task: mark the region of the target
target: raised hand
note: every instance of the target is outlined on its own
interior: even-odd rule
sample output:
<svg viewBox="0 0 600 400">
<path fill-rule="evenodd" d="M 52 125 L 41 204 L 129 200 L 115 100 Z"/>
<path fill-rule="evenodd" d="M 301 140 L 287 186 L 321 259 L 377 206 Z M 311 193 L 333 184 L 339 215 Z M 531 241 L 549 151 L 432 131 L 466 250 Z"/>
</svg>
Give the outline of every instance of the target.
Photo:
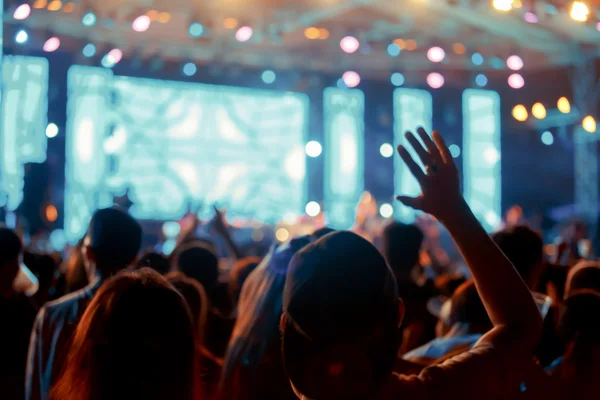
<svg viewBox="0 0 600 400">
<path fill-rule="evenodd" d="M 442 222 L 450 216 L 465 203 L 460 191 L 460 187 L 458 171 L 449 150 L 441 136 L 437 131 L 433 131 L 433 141 L 423 128 L 418 128 L 417 132 L 425 145 L 425 148 L 411 132 L 406 132 L 405 136 L 419 157 L 425 167 L 425 173 L 403 145 L 398 146 L 398 151 L 400 156 L 418 182 L 422 192 L 418 197 L 397 196 L 397 200 L 409 207 L 423 211 L 434 216 Z"/>
</svg>

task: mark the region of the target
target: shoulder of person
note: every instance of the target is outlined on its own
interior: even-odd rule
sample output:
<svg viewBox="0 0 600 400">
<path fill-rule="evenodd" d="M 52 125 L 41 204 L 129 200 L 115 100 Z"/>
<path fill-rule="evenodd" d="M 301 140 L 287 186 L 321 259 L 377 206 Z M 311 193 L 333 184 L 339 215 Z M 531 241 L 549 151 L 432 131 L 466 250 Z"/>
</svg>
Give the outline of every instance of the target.
<svg viewBox="0 0 600 400">
<path fill-rule="evenodd" d="M 99 284 L 91 285 L 61 297 L 56 300 L 47 303 L 39 310 L 38 319 L 43 318 L 51 323 L 58 319 L 65 319 L 70 320 L 79 317 L 89 301 L 93 296 L 99 287 Z"/>
</svg>

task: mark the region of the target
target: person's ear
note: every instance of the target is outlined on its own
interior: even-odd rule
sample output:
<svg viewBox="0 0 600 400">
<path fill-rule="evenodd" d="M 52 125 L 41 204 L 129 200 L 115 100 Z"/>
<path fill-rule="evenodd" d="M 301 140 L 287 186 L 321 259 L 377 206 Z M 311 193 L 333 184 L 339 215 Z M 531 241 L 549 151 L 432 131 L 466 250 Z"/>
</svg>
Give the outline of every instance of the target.
<svg viewBox="0 0 600 400">
<path fill-rule="evenodd" d="M 402 299 L 403 298 L 398 298 L 398 328 L 400 328 L 404 319 L 405 315 L 405 305 Z"/>
</svg>

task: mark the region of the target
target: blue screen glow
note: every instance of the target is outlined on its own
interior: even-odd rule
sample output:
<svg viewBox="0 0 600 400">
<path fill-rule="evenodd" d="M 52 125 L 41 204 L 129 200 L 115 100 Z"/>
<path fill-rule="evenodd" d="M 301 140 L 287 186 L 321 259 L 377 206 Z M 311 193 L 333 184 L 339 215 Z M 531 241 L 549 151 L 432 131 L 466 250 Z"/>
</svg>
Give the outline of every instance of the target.
<svg viewBox="0 0 600 400">
<path fill-rule="evenodd" d="M 355 211 L 364 188 L 364 96 L 362 91 L 355 89 L 345 89 L 327 88 L 324 92 L 324 114 L 326 159 L 325 160 L 325 209 L 329 225 L 335 229 L 349 229 L 355 221 Z"/>
<path fill-rule="evenodd" d="M 45 132 L 47 125 L 48 61 L 42 58 L 15 56 L 6 56 L 3 60 L 2 72 L 3 96 L 1 105 L 2 109 L 2 133 L 0 137 L 0 206 L 7 205 L 9 210 L 15 210 L 22 201 L 23 193 L 24 164 L 32 162 L 44 162 L 46 158 L 47 137 Z"/>
<path fill-rule="evenodd" d="M 500 123 L 500 98 L 497 92 L 484 90 L 468 89 L 463 92 L 463 177 L 464 196 L 476 216 L 489 231 L 496 228 L 500 222 L 501 204 Z"/>
<path fill-rule="evenodd" d="M 396 89 L 394 92 L 393 105 L 394 103 L 394 148 L 397 148 L 400 144 L 404 145 L 416 161 L 420 164 L 419 159 L 410 145 L 404 137 L 406 131 L 416 132 L 417 127 L 423 127 L 427 132 L 431 134 L 432 119 L 432 98 L 430 93 L 424 90 L 412 89 Z M 394 152 L 394 183 L 395 195 L 399 194 L 413 196 L 417 196 L 420 192 L 419 184 L 402 161 L 397 152 Z M 395 208 L 395 214 L 397 219 L 411 223 L 415 215 L 415 211 L 396 201 Z"/>
<path fill-rule="evenodd" d="M 306 202 L 305 165 L 304 149 L 309 100 L 302 94 L 114 76 L 111 70 L 92 67 L 73 66 L 69 71 L 66 147 L 65 232 L 69 243 L 78 240 L 84 233 L 91 215 L 95 209 L 111 205 L 114 198 L 129 190 L 132 216 L 142 219 L 174 220 L 183 216 L 189 206 L 203 210 L 209 216 L 213 204 L 226 208 L 229 217 L 249 217 L 268 222 L 277 222 L 286 213 L 302 214 Z"/>
</svg>

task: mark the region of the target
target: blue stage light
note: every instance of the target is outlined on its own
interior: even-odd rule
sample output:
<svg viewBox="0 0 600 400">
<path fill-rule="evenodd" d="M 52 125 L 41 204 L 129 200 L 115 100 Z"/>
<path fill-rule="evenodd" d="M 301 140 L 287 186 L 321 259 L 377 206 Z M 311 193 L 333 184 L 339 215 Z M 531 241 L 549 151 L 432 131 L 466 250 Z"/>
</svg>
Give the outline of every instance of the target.
<svg viewBox="0 0 600 400">
<path fill-rule="evenodd" d="M 82 24 L 85 26 L 90 27 L 95 25 L 97 19 L 95 14 L 94 13 L 90 11 L 85 14 L 82 19 Z"/>
<path fill-rule="evenodd" d="M 276 75 L 274 71 L 270 70 L 266 70 L 263 72 L 261 77 L 263 82 L 267 84 L 271 84 L 275 81 L 276 77 Z"/>
<path fill-rule="evenodd" d="M 203 25 L 197 22 L 193 22 L 189 27 L 188 31 L 191 37 L 199 37 L 204 33 L 204 29 Z"/>
<path fill-rule="evenodd" d="M 84 47 L 82 51 L 83 55 L 88 58 L 93 57 L 96 53 L 96 48 L 94 44 L 90 43 L 85 46 Z"/>
<path fill-rule="evenodd" d="M 185 64 L 183 68 L 183 74 L 189 77 L 195 75 L 197 71 L 197 68 L 195 64 L 191 62 L 189 62 Z"/>
</svg>

